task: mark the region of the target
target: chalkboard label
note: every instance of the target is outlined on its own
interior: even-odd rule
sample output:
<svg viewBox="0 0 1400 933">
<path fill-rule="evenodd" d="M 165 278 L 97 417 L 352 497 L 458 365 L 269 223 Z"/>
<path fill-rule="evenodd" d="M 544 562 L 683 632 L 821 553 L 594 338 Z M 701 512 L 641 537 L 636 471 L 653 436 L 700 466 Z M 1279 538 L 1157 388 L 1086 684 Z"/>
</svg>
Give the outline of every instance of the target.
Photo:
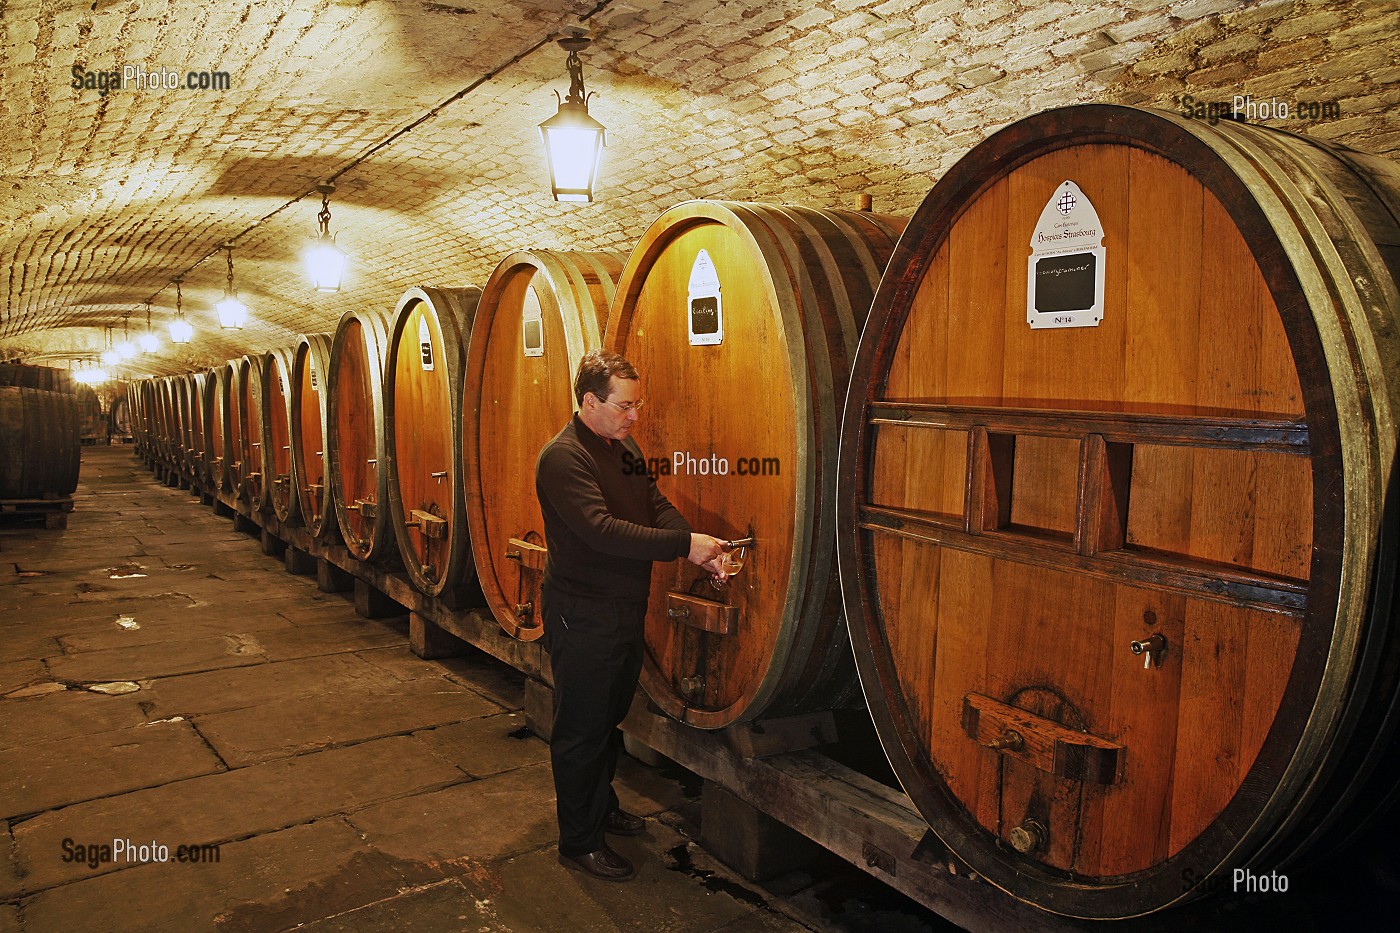
<svg viewBox="0 0 1400 933">
<path fill-rule="evenodd" d="M 1066 179 L 1055 191 L 1043 208 L 1030 241 L 1031 254 L 1028 260 L 1027 298 L 1027 321 L 1032 328 L 1090 327 L 1101 323 L 1104 311 L 1105 249 L 1103 245 L 1104 231 L 1092 203 L 1075 182 Z"/>
<path fill-rule="evenodd" d="M 544 356 L 543 338 L 542 311 L 538 296 L 533 287 L 528 286 L 522 304 L 522 328 L 523 352 L 525 357 L 540 357 Z"/>
<path fill-rule="evenodd" d="M 717 271 L 707 251 L 702 249 L 698 253 L 691 270 L 688 286 L 688 336 L 690 345 L 719 345 L 724 340 L 723 307 Z"/>
<path fill-rule="evenodd" d="M 420 317 L 419 324 L 419 337 L 421 366 L 423 371 L 432 371 L 434 367 L 434 360 L 433 349 L 430 332 L 426 317 Z"/>
</svg>

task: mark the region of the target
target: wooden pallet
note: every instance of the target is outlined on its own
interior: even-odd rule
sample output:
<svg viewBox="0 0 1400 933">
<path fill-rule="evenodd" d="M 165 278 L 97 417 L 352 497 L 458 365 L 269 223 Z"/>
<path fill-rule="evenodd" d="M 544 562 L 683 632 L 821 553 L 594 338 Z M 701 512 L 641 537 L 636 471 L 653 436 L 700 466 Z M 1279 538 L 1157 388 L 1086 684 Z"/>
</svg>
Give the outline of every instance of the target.
<svg viewBox="0 0 1400 933">
<path fill-rule="evenodd" d="M 12 515 L 18 517 L 43 517 L 46 529 L 66 529 L 68 514 L 74 509 L 74 501 L 71 495 L 51 497 L 28 499 L 0 499 L 0 516 Z"/>
</svg>

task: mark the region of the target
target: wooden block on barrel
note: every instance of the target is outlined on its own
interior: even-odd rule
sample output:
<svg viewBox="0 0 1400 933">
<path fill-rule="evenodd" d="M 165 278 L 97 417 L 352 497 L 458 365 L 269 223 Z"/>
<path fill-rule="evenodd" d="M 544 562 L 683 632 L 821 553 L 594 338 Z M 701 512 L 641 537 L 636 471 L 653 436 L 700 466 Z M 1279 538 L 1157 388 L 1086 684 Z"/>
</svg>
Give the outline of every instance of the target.
<svg viewBox="0 0 1400 933">
<path fill-rule="evenodd" d="M 411 612 L 409 618 L 409 647 L 414 654 L 425 660 L 433 660 L 465 654 L 466 642 L 440 627 L 433 621 L 416 612 Z"/>
<path fill-rule="evenodd" d="M 711 853 L 748 880 L 762 882 L 803 867 L 822 851 L 820 846 L 711 781 L 703 784 L 701 810 L 701 841 Z"/>
</svg>

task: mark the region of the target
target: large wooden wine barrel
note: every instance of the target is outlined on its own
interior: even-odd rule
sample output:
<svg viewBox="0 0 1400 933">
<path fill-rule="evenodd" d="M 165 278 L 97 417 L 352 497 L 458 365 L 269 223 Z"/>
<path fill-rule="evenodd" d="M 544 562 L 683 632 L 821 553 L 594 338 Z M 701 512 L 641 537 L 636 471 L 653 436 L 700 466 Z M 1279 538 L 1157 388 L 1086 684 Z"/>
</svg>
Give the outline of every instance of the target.
<svg viewBox="0 0 1400 933">
<path fill-rule="evenodd" d="M 81 440 L 76 396 L 72 393 L 48 391 L 19 386 L 0 386 L 0 500 L 44 498 L 71 494 L 76 488 L 79 472 Z"/>
<path fill-rule="evenodd" d="M 389 341 L 390 315 L 376 311 L 350 310 L 341 317 L 333 340 L 329 370 L 328 416 L 330 427 L 328 454 L 329 473 L 336 520 L 351 554 L 361 560 L 386 560 L 396 555 L 397 539 L 390 527 L 384 421 L 383 368 Z"/>
<path fill-rule="evenodd" d="M 185 396 L 186 423 L 183 435 L 184 441 L 184 461 L 187 474 L 196 481 L 203 482 L 207 474 L 203 396 L 208 376 L 206 372 L 189 373 L 183 377 L 183 388 Z"/>
<path fill-rule="evenodd" d="M 236 436 L 240 447 L 235 465 L 237 496 L 248 502 L 254 511 L 264 511 L 268 506 L 267 419 L 267 353 L 247 354 L 236 362 L 238 377 L 236 381 L 238 430 Z"/>
<path fill-rule="evenodd" d="M 123 442 L 130 442 L 133 436 L 133 428 L 134 418 L 132 410 L 131 395 L 132 389 L 135 383 L 127 382 L 118 393 L 113 397 L 107 412 L 107 432 L 110 437 L 119 439 Z"/>
<path fill-rule="evenodd" d="M 403 294 L 396 308 L 385 367 L 385 412 L 388 490 L 391 518 L 404 566 L 414 586 L 456 608 L 479 599 L 465 515 L 462 458 L 462 389 L 469 338 L 481 291 L 476 287 L 454 288 L 413 287 Z"/>
<path fill-rule="evenodd" d="M 176 419 L 174 411 L 174 376 L 164 376 L 157 380 L 155 396 L 155 425 L 157 460 L 167 470 L 174 469 L 177 461 L 176 454 Z"/>
<path fill-rule="evenodd" d="M 107 444 L 107 420 L 96 392 L 91 386 L 79 384 L 73 388 L 78 403 L 80 424 L 80 437 L 83 444 Z"/>
<path fill-rule="evenodd" d="M 266 408 L 268 452 L 266 456 L 269 472 L 267 484 L 271 508 L 279 521 L 289 524 L 300 524 L 295 465 L 292 449 L 292 348 L 278 348 L 267 354 Z"/>
<path fill-rule="evenodd" d="M 1382 759 L 1393 790 L 1397 651 L 1395 608 L 1395 408 L 1400 399 L 1400 315 L 1394 265 L 1400 174 L 1382 161 L 1265 128 L 1113 106 L 1085 106 L 1041 113 L 1005 128 L 968 154 L 929 193 L 902 239 L 878 293 L 853 371 L 843 427 L 840 562 L 844 598 L 868 704 L 900 781 L 936 833 L 972 870 L 1020 899 L 1067 915 L 1110 918 L 1148 913 L 1211 888 L 1229 890 L 1235 868 L 1262 874 L 1287 863 L 1309 838 L 1328 831 Z"/>
<path fill-rule="evenodd" d="M 486 604 L 507 633 L 523 640 L 536 640 L 544 631 L 536 610 L 543 567 L 544 530 L 534 483 L 534 466 L 540 451 L 575 411 L 572 382 L 583 353 L 600 345 L 625 256 L 620 253 L 517 251 L 503 259 L 486 282 L 473 326 L 464 381 L 463 432 L 467 518 L 475 565 Z"/>
<path fill-rule="evenodd" d="M 291 374 L 292 389 L 291 406 L 291 441 L 298 510 L 313 539 L 328 540 L 335 530 L 335 511 L 328 498 L 327 455 L 329 447 L 329 430 L 327 381 L 332 343 L 331 334 L 301 335 L 294 353 Z"/>
<path fill-rule="evenodd" d="M 14 386 L 41 389 L 47 391 L 73 393 L 76 387 L 69 370 L 50 367 L 16 363 L 0 363 L 0 386 Z"/>
<path fill-rule="evenodd" d="M 207 405 L 206 455 L 211 485 L 215 491 L 231 492 L 235 487 L 233 465 L 238 447 L 234 441 L 237 420 L 234 414 L 236 393 L 233 388 L 236 368 L 231 360 L 212 368 L 206 387 Z"/>
<path fill-rule="evenodd" d="M 858 213 L 767 205 L 695 201 L 671 208 L 650 226 L 631 255 L 618 288 L 604 341 L 638 367 L 647 407 L 633 431 L 663 491 L 696 530 L 732 539 L 755 537 L 741 573 L 722 592 L 711 588 L 708 574 L 685 560 L 654 566 L 641 685 L 670 716 L 706 729 L 847 703 L 859 696 L 836 585 L 834 546 L 836 462 L 840 403 L 862 323 L 903 221 Z"/>
</svg>

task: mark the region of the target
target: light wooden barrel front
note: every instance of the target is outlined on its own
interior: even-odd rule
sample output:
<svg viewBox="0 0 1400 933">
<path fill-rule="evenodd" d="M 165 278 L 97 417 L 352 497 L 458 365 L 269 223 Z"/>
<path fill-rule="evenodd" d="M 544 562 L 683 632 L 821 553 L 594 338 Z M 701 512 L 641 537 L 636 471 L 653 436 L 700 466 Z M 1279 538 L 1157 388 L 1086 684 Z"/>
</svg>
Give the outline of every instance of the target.
<svg viewBox="0 0 1400 933">
<path fill-rule="evenodd" d="M 338 322 L 330 356 L 328 414 L 330 425 L 328 465 L 336 519 L 350 553 L 360 560 L 383 560 L 396 554 L 396 539 L 389 522 L 383 403 L 383 367 L 388 346 L 391 318 L 385 313 L 373 311 L 347 311 Z"/>
<path fill-rule="evenodd" d="M 852 355 L 877 282 L 902 223 L 873 215 L 768 205 L 696 201 L 671 208 L 650 226 L 629 258 L 611 311 L 605 343 L 637 366 L 647 404 L 633 432 L 666 494 L 696 530 L 726 538 L 757 537 L 742 571 L 722 592 L 711 588 L 708 574 L 684 560 L 654 566 L 641 683 L 656 703 L 672 717 L 705 728 L 718 728 L 764 716 L 846 705 L 858 694 L 836 583 L 833 547 L 839 410 Z M 723 338 L 711 345 L 690 343 L 692 305 L 701 339 Z"/>
<path fill-rule="evenodd" d="M 471 327 L 481 293 L 476 287 L 444 289 L 411 287 L 397 304 L 386 363 L 385 406 L 390 511 L 400 553 L 412 583 L 421 591 L 458 606 L 478 596 L 465 515 L 462 461 L 462 382 Z"/>
<path fill-rule="evenodd" d="M 211 481 L 216 491 L 233 492 L 236 488 L 236 475 L 234 464 L 241 448 L 238 440 L 239 422 L 237 415 L 237 367 L 234 361 L 227 361 L 213 369 L 212 386 L 212 412 L 213 418 L 208 436 L 212 446 L 207 455 L 210 467 Z"/>
<path fill-rule="evenodd" d="M 79 472 L 81 441 L 77 398 L 73 393 L 42 390 L 19 386 L 0 386 L 0 500 L 45 498 L 71 494 L 76 488 Z"/>
<path fill-rule="evenodd" d="M 239 449 L 235 465 L 237 495 L 249 503 L 255 512 L 264 510 L 268 503 L 267 491 L 268 477 L 266 423 L 266 398 L 267 354 L 259 353 L 244 356 L 236 362 L 238 377 L 235 385 L 237 402 L 236 409 L 239 427 L 237 433 Z"/>
<path fill-rule="evenodd" d="M 204 372 L 186 374 L 183 378 L 185 425 L 183 433 L 184 461 L 187 474 L 193 478 L 202 481 L 206 475 L 205 446 L 204 392 L 208 374 Z"/>
<path fill-rule="evenodd" d="M 575 409 L 572 384 L 582 353 L 599 346 L 625 258 L 624 254 L 535 250 L 513 252 L 499 264 L 483 288 L 468 353 L 463 400 L 463 435 L 467 517 L 475 565 L 485 601 L 504 630 L 522 640 L 536 640 L 543 630 L 536 610 L 543 568 L 543 551 L 513 543 L 544 547 L 544 530 L 534 483 L 535 462 L 543 446 L 567 423 Z"/>
<path fill-rule="evenodd" d="M 295 464 L 292 448 L 292 348 L 278 348 L 268 353 L 267 374 L 267 435 L 269 447 L 266 460 L 270 474 L 267 482 L 269 499 L 273 512 L 280 521 L 287 524 L 296 524 L 300 522 Z"/>
<path fill-rule="evenodd" d="M 294 353 L 291 374 L 291 442 L 298 510 L 311 536 L 323 541 L 331 536 L 335 528 L 335 511 L 329 500 L 327 469 L 329 430 L 327 381 L 332 343 L 331 334 L 301 335 Z"/>
<path fill-rule="evenodd" d="M 1393 250 L 1398 192 L 1394 166 L 1256 126 L 1198 123 L 1131 107 L 1089 106 L 1048 112 L 1009 126 L 972 151 L 935 186 L 910 224 L 882 284 L 856 360 L 843 425 L 840 542 L 844 598 L 868 703 L 901 783 L 952 853 L 996 886 L 1049 910 L 1088 918 L 1148 913 L 1212 886 L 1228 889 L 1235 867 L 1265 873 L 1332 828 L 1340 807 L 1375 773 L 1393 790 L 1396 659 L 1393 474 L 1400 354 Z M 1104 239 L 1104 308 L 1095 326 L 1032 329 L 1027 306 L 1029 247 L 1043 209 L 1074 210 L 1068 179 L 1093 203 Z"/>
</svg>

